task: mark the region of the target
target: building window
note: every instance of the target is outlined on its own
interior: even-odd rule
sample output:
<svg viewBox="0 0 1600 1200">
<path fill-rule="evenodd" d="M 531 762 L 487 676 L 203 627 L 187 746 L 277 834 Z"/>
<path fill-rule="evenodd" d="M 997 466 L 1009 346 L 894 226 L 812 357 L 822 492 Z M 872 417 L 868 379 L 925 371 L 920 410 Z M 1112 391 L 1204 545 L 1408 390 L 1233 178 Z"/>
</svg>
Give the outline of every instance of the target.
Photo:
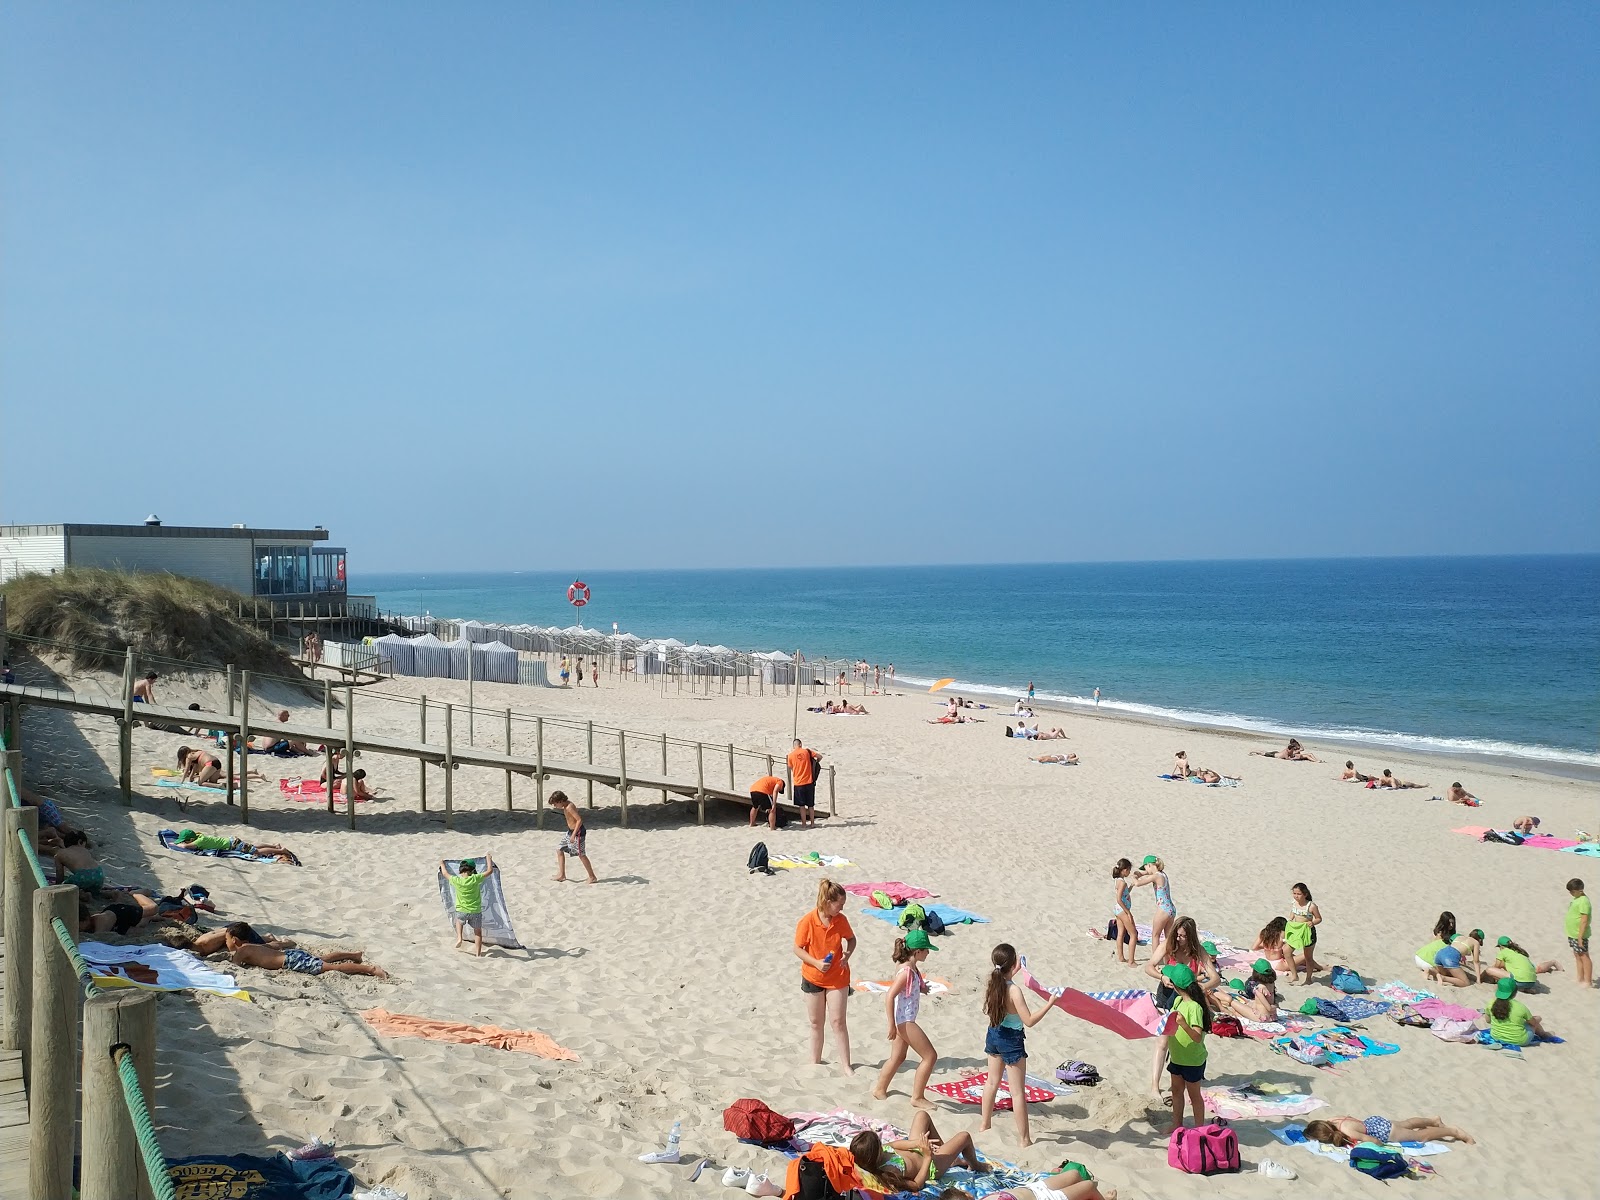
<svg viewBox="0 0 1600 1200">
<path fill-rule="evenodd" d="M 336 547 L 316 547 L 311 550 L 312 571 L 311 580 L 312 590 L 317 593 L 344 593 L 346 589 L 346 549 Z"/>
<path fill-rule="evenodd" d="M 281 595 L 304 594 L 310 592 L 311 568 L 310 548 L 306 546 L 279 546 L 257 545 L 255 549 L 255 595 Z"/>
</svg>

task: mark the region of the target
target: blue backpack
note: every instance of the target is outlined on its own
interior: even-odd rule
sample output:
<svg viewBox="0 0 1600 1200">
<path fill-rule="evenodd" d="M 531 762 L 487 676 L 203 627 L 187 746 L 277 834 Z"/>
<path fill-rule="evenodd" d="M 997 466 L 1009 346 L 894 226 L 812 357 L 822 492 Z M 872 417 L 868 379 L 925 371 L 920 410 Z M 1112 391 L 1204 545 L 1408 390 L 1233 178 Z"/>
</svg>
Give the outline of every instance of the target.
<svg viewBox="0 0 1600 1200">
<path fill-rule="evenodd" d="M 1368 992 L 1368 988 L 1357 973 L 1353 970 L 1344 966 L 1334 966 L 1331 973 L 1331 985 L 1338 990 L 1347 994 L 1364 994 Z"/>
<path fill-rule="evenodd" d="M 1360 1143 L 1350 1149 L 1349 1166 L 1374 1178 L 1383 1180 L 1408 1176 L 1410 1168 L 1406 1160 L 1400 1153 L 1380 1149 L 1369 1143 Z"/>
</svg>

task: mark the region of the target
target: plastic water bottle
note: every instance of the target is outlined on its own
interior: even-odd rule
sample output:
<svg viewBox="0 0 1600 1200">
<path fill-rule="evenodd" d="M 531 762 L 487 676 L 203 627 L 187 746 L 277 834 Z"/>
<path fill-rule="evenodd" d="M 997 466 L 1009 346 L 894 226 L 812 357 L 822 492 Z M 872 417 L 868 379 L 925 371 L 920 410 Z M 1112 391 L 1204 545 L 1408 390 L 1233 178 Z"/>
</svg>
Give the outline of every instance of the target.
<svg viewBox="0 0 1600 1200">
<path fill-rule="evenodd" d="M 681 1141 L 681 1120 L 675 1120 L 669 1133 L 666 1146 L 666 1150 L 669 1155 L 676 1155 L 680 1153 Z"/>
</svg>

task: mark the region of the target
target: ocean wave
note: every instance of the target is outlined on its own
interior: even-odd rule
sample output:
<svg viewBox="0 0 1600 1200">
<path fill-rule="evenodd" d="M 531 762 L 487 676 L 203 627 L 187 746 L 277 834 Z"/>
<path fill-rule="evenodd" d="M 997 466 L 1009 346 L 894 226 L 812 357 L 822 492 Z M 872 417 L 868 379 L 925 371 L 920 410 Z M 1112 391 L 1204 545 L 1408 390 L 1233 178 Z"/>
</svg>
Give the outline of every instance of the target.
<svg viewBox="0 0 1600 1200">
<path fill-rule="evenodd" d="M 1407 732 L 1309 724 L 1288 724 L 1273 719 L 1226 712 L 1210 712 L 1102 698 L 1097 706 L 1092 697 L 1036 691 L 1035 698 L 1041 704 L 1146 717 L 1166 722 L 1331 742 L 1386 747 L 1401 751 L 1446 755 L 1479 755 L 1600 768 L 1600 753 L 1551 746 L 1482 739 L 1432 736 Z M 1007 702 L 1026 694 L 1021 689 L 957 680 L 947 686 L 947 691 L 1004 698 Z M 930 687 L 938 680 L 903 674 L 896 677 L 896 684 Z"/>
</svg>

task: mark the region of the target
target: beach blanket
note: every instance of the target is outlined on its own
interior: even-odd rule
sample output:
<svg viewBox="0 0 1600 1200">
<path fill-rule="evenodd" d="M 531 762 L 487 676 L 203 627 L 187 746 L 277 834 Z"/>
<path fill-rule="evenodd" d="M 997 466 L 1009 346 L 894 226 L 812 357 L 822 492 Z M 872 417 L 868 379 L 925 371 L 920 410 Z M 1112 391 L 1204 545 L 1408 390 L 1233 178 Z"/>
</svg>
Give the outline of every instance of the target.
<svg viewBox="0 0 1600 1200">
<path fill-rule="evenodd" d="M 83 941 L 78 948 L 90 966 L 94 983 L 103 988 L 137 988 L 147 990 L 172 992 L 190 990 L 249 1001 L 249 993 L 238 987 L 232 976 L 213 970 L 192 952 L 158 944 L 115 946 L 94 941 Z"/>
<path fill-rule="evenodd" d="M 953 1082 L 931 1085 L 931 1089 L 962 1104 L 980 1106 L 988 1077 L 987 1071 L 980 1071 Z M 1044 1103 L 1064 1094 L 1069 1094 L 1074 1090 L 1066 1085 L 1031 1075 L 1025 1076 L 1025 1096 L 1029 1104 Z M 1012 1102 L 1008 1079 L 1001 1078 L 994 1107 L 998 1110 L 1011 1110 Z"/>
<path fill-rule="evenodd" d="M 376 1008 L 363 1011 L 360 1016 L 378 1033 L 391 1037 L 413 1037 L 450 1043 L 488 1046 L 496 1049 L 533 1054 L 542 1058 L 578 1062 L 578 1054 L 557 1044 L 545 1034 L 535 1031 L 504 1029 L 494 1025 L 478 1025 L 433 1019 Z"/>
<path fill-rule="evenodd" d="M 1522 837 L 1521 846 L 1554 850 L 1593 856 L 1600 856 L 1600 846 L 1592 843 L 1581 843 L 1576 839 L 1555 837 L 1551 835 L 1536 834 Z M 1454 829 L 1453 832 L 1481 841 L 1485 833 L 1490 832 L 1492 827 L 1468 826 Z M 1497 833 L 1515 833 L 1511 830 L 1493 830 Z M 1502 845 L 1507 843 L 1492 843 Z"/>
<path fill-rule="evenodd" d="M 863 1132 L 875 1132 L 885 1141 L 903 1140 L 908 1137 L 908 1132 L 872 1117 L 860 1115 L 845 1109 L 837 1109 L 826 1113 L 805 1111 L 786 1114 L 795 1125 L 796 1139 L 812 1144 L 847 1146 L 852 1138 Z"/>
<path fill-rule="evenodd" d="M 489 872 L 480 889 L 482 905 L 482 931 L 485 944 L 511 949 L 519 949 L 523 946 L 516 937 L 505 901 L 501 884 L 500 870 L 498 866 Z M 453 890 L 443 873 L 436 873 L 440 896 L 446 918 L 454 929 L 455 914 Z M 450 875 L 459 875 L 461 859 L 446 860 L 446 868 Z M 477 862 L 483 862 L 483 856 L 478 856 Z"/>
<path fill-rule="evenodd" d="M 1223 776 L 1216 782 L 1206 782 L 1197 776 L 1178 776 L 1170 774 L 1163 774 L 1156 777 L 1166 781 L 1182 782 L 1186 780 L 1192 783 L 1208 787 L 1238 788 L 1242 782 L 1241 778 Z"/>
<path fill-rule="evenodd" d="M 1258 1022 L 1240 1018 L 1245 1037 L 1263 1041 L 1271 1041 L 1282 1036 L 1302 1033 L 1316 1027 L 1317 1019 L 1279 1009 L 1279 1019 L 1268 1022 Z"/>
<path fill-rule="evenodd" d="M 942 904 L 923 905 L 926 912 L 937 914 L 946 926 L 970 923 L 988 923 L 989 919 L 980 915 Z M 884 910 L 876 907 L 871 907 L 861 910 L 862 914 L 893 924 L 898 924 L 902 913 L 897 909 Z"/>
<path fill-rule="evenodd" d="M 209 850 L 193 849 L 177 844 L 177 831 L 168 829 L 158 831 L 158 839 L 165 848 L 178 852 L 203 856 L 240 859 L 249 861 L 268 862 L 279 862 L 283 860 L 235 849 L 229 850 Z M 296 856 L 291 855 L 292 865 L 302 865 Z"/>
<path fill-rule="evenodd" d="M 223 1155 L 212 1154 L 167 1160 L 167 1173 L 180 1200 L 205 1197 L 226 1197 L 230 1200 L 343 1200 L 351 1195 L 356 1185 L 354 1177 L 332 1157 L 296 1161 L 281 1153 L 271 1156 Z"/>
<path fill-rule="evenodd" d="M 884 1141 L 904 1140 L 908 1135 L 906 1131 L 874 1118 L 839 1109 L 829 1113 L 801 1112 L 787 1114 L 796 1125 L 796 1136 L 790 1146 L 803 1148 L 785 1150 L 786 1154 L 794 1154 L 813 1144 L 847 1147 L 853 1137 L 866 1130 L 875 1133 Z M 942 1195 L 945 1188 L 961 1188 L 978 1200 L 1012 1189 L 1020 1196 L 1031 1199 L 1030 1182 L 1046 1180 L 1050 1174 L 1025 1171 L 1008 1162 L 994 1160 L 980 1154 L 980 1158 L 989 1169 L 975 1174 L 959 1166 L 940 1172 L 938 1182 L 927 1185 L 917 1196 L 924 1197 Z"/>
<path fill-rule="evenodd" d="M 1431 992 L 1416 989 L 1399 981 L 1391 981 L 1373 989 L 1376 994 L 1387 1000 L 1401 1004 L 1414 1004 L 1418 1001 L 1436 999 L 1436 995 Z"/>
<path fill-rule="evenodd" d="M 1331 1012 L 1322 1013 L 1332 1019 L 1346 1023 L 1364 1020 L 1374 1016 L 1385 1014 L 1394 1006 L 1394 1002 L 1383 1000 L 1373 1000 L 1362 997 L 1339 994 L 1333 1000 L 1319 999 L 1319 1010 L 1325 1005 L 1338 1012 L 1337 1017 Z"/>
<path fill-rule="evenodd" d="M 898 905 L 911 900 L 933 898 L 936 894 L 922 888 L 909 885 L 896 881 L 889 882 L 857 883 L 843 885 L 846 892 L 869 899 L 874 891 L 880 891 L 888 895 Z"/>
<path fill-rule="evenodd" d="M 1600 845 L 1593 843 L 1580 843 L 1564 848 L 1564 852 L 1593 857 L 1600 857 Z"/>
<path fill-rule="evenodd" d="M 326 802 L 328 798 L 328 788 L 322 781 L 313 779 L 295 780 L 279 779 L 280 797 L 288 801 L 320 803 Z M 342 805 L 347 799 L 341 794 L 335 794 L 335 802 Z M 355 803 L 367 803 L 369 798 L 358 796 Z"/>
<path fill-rule="evenodd" d="M 1438 1020 L 1475 1022 L 1481 1015 L 1478 1010 L 1461 1006 L 1433 997 L 1428 997 L 1418 1001 L 1412 1005 L 1418 1013 L 1431 1021 Z"/>
<path fill-rule="evenodd" d="M 769 862 L 772 867 L 786 870 L 812 868 L 832 868 L 856 865 L 851 861 L 838 856 L 820 854 L 815 857 L 801 857 L 780 854 L 770 856 Z"/>
<path fill-rule="evenodd" d="M 1349 1165 L 1349 1147 L 1337 1147 L 1312 1141 L 1304 1136 L 1304 1126 L 1290 1125 L 1283 1127 L 1269 1127 L 1268 1132 L 1282 1144 L 1301 1148 L 1322 1157 Z M 1382 1148 L 1411 1157 L 1433 1156 L 1449 1152 L 1451 1148 L 1448 1143 L 1438 1141 L 1424 1142 L 1386 1142 Z"/>
<path fill-rule="evenodd" d="M 1295 1093 L 1280 1095 L 1266 1095 L 1248 1087 L 1241 1088 L 1217 1086 L 1201 1088 L 1208 1112 L 1228 1120 L 1251 1119 L 1276 1120 L 1305 1115 L 1328 1105 L 1326 1101 L 1309 1094 Z"/>
<path fill-rule="evenodd" d="M 1396 1044 L 1383 1043 L 1359 1034 L 1344 1025 L 1324 1030 L 1275 1039 L 1269 1044 L 1276 1052 L 1286 1053 L 1290 1041 L 1314 1042 L 1327 1052 L 1330 1065 L 1338 1065 L 1368 1056 L 1385 1056 L 1398 1053 L 1400 1048 Z"/>
<path fill-rule="evenodd" d="M 1130 990 L 1090 994 L 1064 987 L 1051 1003 L 1068 1014 L 1096 1025 L 1129 1040 L 1165 1036 L 1175 1018 L 1158 1010 L 1150 993 L 1142 990 Z M 1025 989 L 1043 998 L 1051 998 L 1052 992 L 1035 978 L 1026 967 L 1021 967 L 1014 976 L 1015 981 Z"/>
<path fill-rule="evenodd" d="M 851 986 L 853 990 L 868 994 L 882 995 L 888 992 L 894 982 L 890 980 L 858 980 L 852 982 Z M 953 991 L 953 987 L 948 980 L 939 977 L 925 976 L 924 979 L 928 986 L 927 995 L 936 996 L 948 994 Z"/>
<path fill-rule="evenodd" d="M 172 768 L 158 767 L 149 768 L 151 776 L 159 778 L 171 778 L 178 777 L 180 772 Z"/>
<path fill-rule="evenodd" d="M 226 787 L 206 785 L 171 777 L 160 777 L 156 779 L 157 787 L 209 792 L 219 794 L 226 794 Z"/>
</svg>

